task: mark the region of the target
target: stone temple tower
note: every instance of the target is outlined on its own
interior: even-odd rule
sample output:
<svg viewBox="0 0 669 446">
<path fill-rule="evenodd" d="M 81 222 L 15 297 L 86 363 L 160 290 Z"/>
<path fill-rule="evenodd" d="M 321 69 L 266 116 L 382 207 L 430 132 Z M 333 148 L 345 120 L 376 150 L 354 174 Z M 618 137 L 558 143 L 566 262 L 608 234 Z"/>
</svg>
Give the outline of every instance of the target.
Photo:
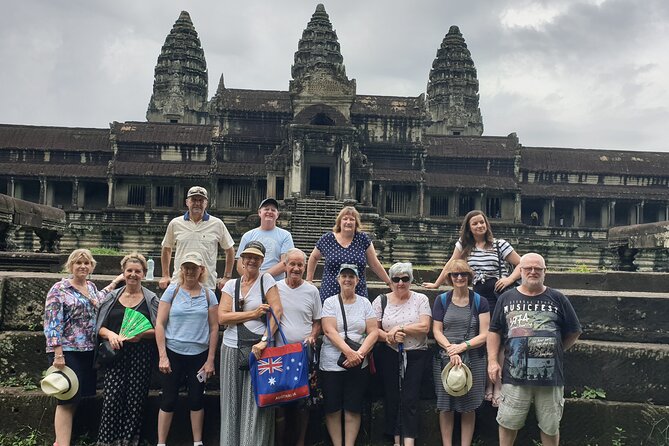
<svg viewBox="0 0 669 446">
<path fill-rule="evenodd" d="M 333 28 L 328 15 L 323 5 L 318 3 L 316 10 L 303 33 L 294 56 L 294 63 L 291 70 L 292 80 L 289 87 L 295 117 L 306 108 L 316 104 L 325 104 L 335 109 L 347 119 L 350 119 L 350 108 L 355 98 L 356 90 L 355 80 L 348 80 L 336 32 Z"/>
<path fill-rule="evenodd" d="M 147 111 L 147 120 L 151 122 L 174 122 L 190 124 L 204 124 L 206 120 L 206 112 L 208 88 L 208 77 L 205 56 L 199 39 L 188 12 L 182 11 L 169 34 L 166 38 L 155 68 L 153 91 Z"/>
<path fill-rule="evenodd" d="M 478 84 L 476 68 L 464 39 L 457 26 L 451 26 L 443 40 L 432 66 L 427 87 L 427 106 L 431 116 L 432 124 L 427 130 L 428 134 L 479 136 L 483 133 L 483 124 L 479 106 Z"/>
</svg>

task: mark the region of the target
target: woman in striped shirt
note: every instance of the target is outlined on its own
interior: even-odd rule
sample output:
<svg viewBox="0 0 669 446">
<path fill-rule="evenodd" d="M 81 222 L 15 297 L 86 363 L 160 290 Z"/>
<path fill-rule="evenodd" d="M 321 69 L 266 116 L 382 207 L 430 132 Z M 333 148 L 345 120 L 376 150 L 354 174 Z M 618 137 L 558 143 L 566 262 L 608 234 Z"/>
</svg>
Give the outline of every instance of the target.
<svg viewBox="0 0 669 446">
<path fill-rule="evenodd" d="M 493 313 L 497 300 L 498 295 L 520 278 L 520 270 L 518 266 L 520 262 L 520 257 L 505 239 L 494 239 L 487 216 L 481 210 L 473 210 L 466 215 L 461 227 L 460 235 L 450 260 L 465 259 L 474 272 L 473 290 L 488 300 L 491 314 Z M 497 408 L 498 396 L 501 389 L 493 388 L 489 381 L 487 385 L 485 399 L 492 402 Z M 423 283 L 423 287 L 436 289 L 444 282 L 448 273 L 445 266 L 440 275 L 434 283 L 427 282 Z M 508 275 L 505 263 L 509 263 L 514 266 L 514 270 Z"/>
</svg>

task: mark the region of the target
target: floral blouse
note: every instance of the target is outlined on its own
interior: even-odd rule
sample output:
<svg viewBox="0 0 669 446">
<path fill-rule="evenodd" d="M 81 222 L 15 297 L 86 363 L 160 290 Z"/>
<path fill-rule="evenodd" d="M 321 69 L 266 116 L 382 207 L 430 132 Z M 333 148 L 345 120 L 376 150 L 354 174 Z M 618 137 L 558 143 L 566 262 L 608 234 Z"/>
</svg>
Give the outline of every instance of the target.
<svg viewBox="0 0 669 446">
<path fill-rule="evenodd" d="M 44 332 L 46 340 L 46 353 L 53 352 L 56 346 L 62 346 L 63 351 L 90 351 L 94 349 L 96 336 L 95 329 L 96 325 L 97 311 L 107 293 L 98 290 L 93 282 L 87 281 L 87 287 L 90 299 L 83 295 L 71 284 L 70 280 L 66 278 L 53 285 L 47 295 L 45 306 L 44 325 Z"/>
</svg>

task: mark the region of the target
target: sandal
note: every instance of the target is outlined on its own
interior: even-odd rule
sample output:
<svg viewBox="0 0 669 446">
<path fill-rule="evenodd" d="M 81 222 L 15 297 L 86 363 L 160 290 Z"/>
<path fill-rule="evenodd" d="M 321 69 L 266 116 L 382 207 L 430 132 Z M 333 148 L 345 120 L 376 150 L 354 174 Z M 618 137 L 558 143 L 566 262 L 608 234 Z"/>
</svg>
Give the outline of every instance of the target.
<svg viewBox="0 0 669 446">
<path fill-rule="evenodd" d="M 493 399 L 493 392 L 491 391 L 487 392 L 486 391 L 484 398 L 485 401 L 492 401 Z"/>
<path fill-rule="evenodd" d="M 499 394 L 497 395 L 492 397 L 491 403 L 492 407 L 498 408 L 501 400 L 501 394 Z"/>
</svg>

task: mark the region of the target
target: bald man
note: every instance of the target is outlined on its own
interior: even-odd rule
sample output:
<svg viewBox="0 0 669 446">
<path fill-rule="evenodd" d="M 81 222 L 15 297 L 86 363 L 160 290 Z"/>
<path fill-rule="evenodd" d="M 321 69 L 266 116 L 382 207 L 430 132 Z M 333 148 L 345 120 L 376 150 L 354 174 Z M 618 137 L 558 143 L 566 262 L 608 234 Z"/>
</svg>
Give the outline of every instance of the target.
<svg viewBox="0 0 669 446">
<path fill-rule="evenodd" d="M 500 296 L 491 319 L 487 343 L 489 378 L 494 382 L 502 381 L 502 393 L 497 418 L 501 446 L 510 446 L 514 444 L 518 430 L 522 428 L 531 403 L 534 402 L 536 415 L 541 434 L 542 446 L 557 446 L 559 442 L 559 427 L 564 405 L 563 353 L 576 342 L 582 330 L 574 310 L 568 299 L 561 293 L 544 285 L 546 270 L 545 260 L 540 254 L 528 253 L 520 258 L 521 285 Z M 505 359 L 503 369 L 496 358 L 502 341 L 505 349 Z"/>
</svg>

